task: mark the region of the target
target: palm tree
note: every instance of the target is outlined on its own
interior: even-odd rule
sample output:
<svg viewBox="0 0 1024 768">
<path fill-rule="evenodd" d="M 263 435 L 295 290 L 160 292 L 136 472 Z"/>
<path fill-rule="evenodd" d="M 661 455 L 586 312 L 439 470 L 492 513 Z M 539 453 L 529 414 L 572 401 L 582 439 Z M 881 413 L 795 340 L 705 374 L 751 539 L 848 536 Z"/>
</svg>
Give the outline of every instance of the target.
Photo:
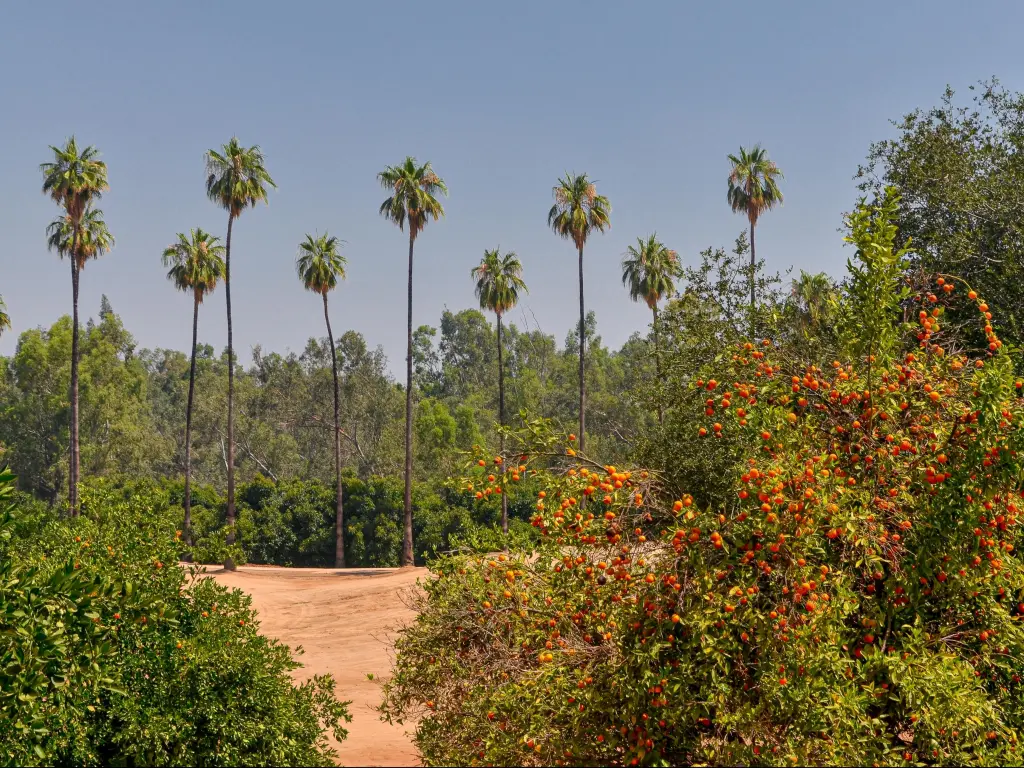
<svg viewBox="0 0 1024 768">
<path fill-rule="evenodd" d="M 579 447 L 582 452 L 585 446 L 585 324 L 583 256 L 585 244 L 589 235 L 595 230 L 601 232 L 610 227 L 611 206 L 607 198 L 597 194 L 596 187 L 585 174 L 567 173 L 553 189 L 554 202 L 548 214 L 548 224 L 556 234 L 563 238 L 572 240 L 578 251 L 580 316 L 579 331 Z"/>
<path fill-rule="evenodd" d="M 377 175 L 380 185 L 391 194 L 380 206 L 379 213 L 403 230 L 407 222 L 409 237 L 408 268 L 408 297 L 406 407 L 404 525 L 402 565 L 413 565 L 411 481 L 412 475 L 412 338 L 413 257 L 415 239 L 431 219 L 437 220 L 445 214 L 437 195 L 449 193 L 444 181 L 434 173 L 429 162 L 419 166 L 411 155 L 402 164 L 388 167 Z"/>
<path fill-rule="evenodd" d="M 315 237 L 308 234 L 300 245 L 296 265 L 298 274 L 306 289 L 320 294 L 323 300 L 324 314 L 332 356 L 334 408 L 334 442 L 336 486 L 336 537 L 335 568 L 345 568 L 343 498 L 341 459 L 340 395 L 337 354 L 328 312 L 328 292 L 336 287 L 339 279 L 345 279 L 347 259 L 339 252 L 339 240 L 326 234 Z"/>
<path fill-rule="evenodd" d="M 655 232 L 646 239 L 638 238 L 636 246 L 629 246 L 622 263 L 622 283 L 629 288 L 630 298 L 634 301 L 644 300 L 653 313 L 653 328 L 655 347 L 655 359 L 657 375 L 660 383 L 662 376 L 660 350 L 658 302 L 674 292 L 674 279 L 681 276 L 681 266 L 676 252 L 668 248 L 658 240 Z M 658 409 L 659 423 L 663 423 L 664 419 L 663 407 L 659 397 Z"/>
<path fill-rule="evenodd" d="M 801 270 L 799 278 L 793 278 L 791 285 L 791 305 L 795 314 L 796 330 L 807 339 L 814 336 L 816 330 L 825 320 L 830 300 L 835 296 L 836 286 L 826 273 L 811 273 Z"/>
<path fill-rule="evenodd" d="M 218 282 L 225 275 L 224 247 L 219 244 L 220 239 L 200 229 L 191 230 L 189 236 L 179 233 L 177 241 L 163 250 L 162 259 L 164 266 L 169 268 L 167 276 L 179 290 L 192 293 L 194 306 L 188 394 L 186 412 L 184 498 L 184 539 L 187 546 L 191 546 L 191 489 L 190 484 L 192 413 L 193 408 L 196 362 L 197 336 L 199 308 L 205 297 L 214 290 Z"/>
<path fill-rule="evenodd" d="M 220 151 L 208 150 L 206 157 L 206 188 L 208 197 L 229 213 L 225 245 L 225 271 L 224 278 L 226 299 L 228 344 L 227 498 L 228 545 L 234 542 L 235 507 L 234 488 L 234 422 L 233 418 L 234 366 L 230 282 L 230 264 L 232 225 L 246 207 L 255 207 L 258 202 L 267 202 L 267 187 L 277 187 L 265 168 L 262 152 L 258 146 L 243 147 L 234 136 Z M 235 567 L 229 556 L 225 561 L 225 568 L 231 570 Z"/>
<path fill-rule="evenodd" d="M 497 321 L 498 373 L 499 399 L 499 426 L 505 427 L 504 369 L 503 364 L 502 331 L 502 315 L 517 304 L 520 291 L 529 292 L 522 278 L 522 265 L 514 252 L 508 252 L 502 257 L 500 249 L 486 250 L 480 264 L 471 271 L 471 278 L 476 280 L 475 293 L 479 300 L 481 308 L 495 313 Z M 503 533 L 508 533 L 507 495 L 504 488 L 501 497 L 501 520 Z M 500 454 L 504 456 L 505 434 L 500 432 Z"/>
<path fill-rule="evenodd" d="M 78 258 L 82 221 L 92 202 L 100 198 L 103 192 L 109 188 L 106 164 L 100 160 L 98 151 L 92 145 L 80 150 L 73 135 L 62 147 L 50 146 L 54 160 L 40 164 L 43 180 L 42 191 L 53 199 L 64 211 L 71 234 L 70 247 L 63 252 L 77 255 L 70 259 L 72 276 L 73 314 L 72 350 L 70 396 L 71 412 L 69 458 L 69 511 L 72 516 L 78 515 L 78 491 L 80 458 L 79 437 L 78 370 L 79 360 L 79 324 L 78 317 L 79 275 L 81 264 L 89 256 Z"/>
<path fill-rule="evenodd" d="M 741 146 L 739 156 L 730 154 L 728 158 L 733 165 L 728 180 L 728 201 L 733 211 L 745 213 L 750 224 L 751 272 L 750 279 L 751 333 L 754 333 L 754 321 L 756 305 L 755 288 L 755 227 L 761 214 L 782 203 L 783 197 L 776 181 L 785 177 L 776 165 L 769 159 L 766 151 L 757 144 L 749 152 Z"/>
<path fill-rule="evenodd" d="M 0 298 L 0 335 L 2 335 L 3 331 L 11 328 L 11 322 L 9 314 L 8 315 L 6 305 L 1 296 Z"/>
<path fill-rule="evenodd" d="M 70 260 L 73 265 L 73 285 L 81 273 L 86 263 L 111 250 L 114 244 L 114 240 L 103 218 L 103 211 L 90 205 L 84 211 L 77 226 L 72 223 L 70 215 L 57 216 L 46 228 L 48 250 L 57 252 L 61 258 L 75 254 Z M 79 477 L 78 459 L 79 455 L 78 420 L 78 357 L 73 331 L 72 377 L 74 394 L 72 411 L 73 415 L 72 433 L 74 445 L 75 467 L 76 477 Z M 77 496 L 77 481 L 75 487 L 75 506 L 71 514 L 78 515 Z"/>
</svg>

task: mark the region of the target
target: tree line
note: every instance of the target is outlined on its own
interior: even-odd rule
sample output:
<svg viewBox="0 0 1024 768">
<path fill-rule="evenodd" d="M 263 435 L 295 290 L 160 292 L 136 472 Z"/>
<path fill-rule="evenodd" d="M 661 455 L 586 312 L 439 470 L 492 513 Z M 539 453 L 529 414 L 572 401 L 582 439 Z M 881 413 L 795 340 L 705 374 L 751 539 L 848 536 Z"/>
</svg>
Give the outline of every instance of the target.
<svg viewBox="0 0 1024 768">
<path fill-rule="evenodd" d="M 913 268 L 964 273 L 991 297 L 1002 336 L 1015 344 L 1021 337 L 1016 275 L 1021 271 L 1019 220 L 1020 168 L 1014 149 L 1022 135 L 1023 99 L 991 80 L 976 91 L 974 107 L 957 106 L 950 90 L 936 110 L 913 112 L 897 123 L 897 137 L 874 145 L 858 175 L 864 194 L 875 197 L 884 186 L 893 185 L 902 193 L 895 220 L 900 235 L 914 239 Z M 228 527 L 233 523 L 236 450 L 256 464 L 251 444 L 240 446 L 236 432 L 236 377 L 253 374 L 238 368 L 233 346 L 230 300 L 231 230 L 243 211 L 266 199 L 274 185 L 259 147 L 246 147 L 235 140 L 206 154 L 206 193 L 229 214 L 224 240 L 198 229 L 179 235 L 163 254 L 170 280 L 193 297 L 193 350 L 188 363 L 188 393 L 183 409 L 183 465 L 171 468 L 191 481 L 193 424 L 205 366 L 226 376 L 225 421 L 216 438 L 226 479 Z M 97 203 L 109 186 L 106 167 L 94 147 L 80 148 L 73 137 L 42 165 L 43 189 L 58 205 L 61 213 L 46 230 L 48 246 L 72 265 L 72 311 L 68 331 L 70 370 L 66 397 L 53 390 L 53 403 L 65 402 L 67 441 L 67 497 L 69 513 L 76 514 L 82 459 L 79 403 L 81 344 L 78 313 L 78 284 L 83 267 L 115 245 Z M 428 164 L 408 158 L 377 175 L 388 196 L 378 210 L 409 236 L 409 265 L 406 379 L 399 393 L 405 401 L 402 471 L 406 485 L 404 563 L 411 559 L 411 495 L 419 425 L 440 417 L 437 434 L 446 435 L 437 401 L 426 393 L 458 390 L 457 378 L 476 375 L 462 369 L 441 381 L 430 331 L 411 327 L 414 244 L 428 222 L 442 219 L 447 186 Z M 674 403 L 666 394 L 680 374 L 679 351 L 670 348 L 681 327 L 680 303 L 696 295 L 707 260 L 689 266 L 652 234 L 628 249 L 623 261 L 623 280 L 631 297 L 652 307 L 653 372 L 639 384 L 620 388 L 631 408 L 643 411 L 627 444 L 634 446 L 650 440 L 648 420 L 663 432 L 672 429 Z M 579 262 L 580 325 L 557 356 L 574 358 L 577 396 L 547 394 L 541 414 L 578 418 L 578 446 L 616 434 L 587 423 L 597 417 L 587 395 L 598 375 L 588 352 L 596 329 L 583 299 L 583 254 L 589 236 L 603 232 L 611 225 L 611 205 L 585 174 L 566 174 L 554 188 L 548 223 L 555 234 L 573 242 Z M 727 204 L 748 219 L 749 233 L 739 250 L 750 264 L 742 269 L 730 255 L 730 264 L 749 295 L 742 301 L 722 298 L 732 288 L 719 283 L 705 299 L 752 328 L 772 305 L 755 252 L 755 228 L 761 216 L 782 201 L 781 173 L 761 147 L 729 155 Z M 323 362 L 329 359 L 332 383 L 318 396 L 335 403 L 333 425 L 315 422 L 331 438 L 339 529 L 343 526 L 340 474 L 344 469 L 345 444 L 367 468 L 363 443 L 346 427 L 344 335 L 335 343 L 326 300 L 348 268 L 339 240 L 326 233 L 305 237 L 298 250 L 297 267 L 305 287 L 322 296 L 328 335 Z M 496 330 L 486 342 L 498 351 L 482 389 L 497 366 L 497 405 L 488 416 L 505 424 L 505 379 L 520 354 L 526 381 L 551 373 L 532 369 L 533 351 L 511 349 L 504 336 L 528 339 L 533 332 L 505 330 L 502 321 L 527 287 L 517 257 L 489 250 L 473 272 L 481 307 L 496 314 Z M 219 282 L 223 282 L 229 329 L 226 359 L 220 360 L 198 342 L 198 309 Z M 60 322 L 47 332 L 27 332 L 5 375 L 5 390 L 12 393 L 33 377 L 14 361 L 63 346 L 65 330 Z M 827 310 L 830 282 L 822 276 L 804 276 L 796 281 L 786 302 L 801 307 L 800 322 L 820 325 Z M 108 354 L 103 327 L 116 337 L 127 334 L 101 312 L 93 354 Z M 462 313 L 450 316 L 456 336 L 478 321 Z M 359 364 L 372 369 L 380 360 L 362 344 Z M 20 449 L 23 454 L 53 454 L 45 441 Z M 441 339 L 451 355 L 468 354 L 450 335 Z M 142 378 L 151 384 L 159 377 L 150 358 Z M 4 443 L 18 444 L 17 426 L 5 429 Z M 627 359 L 633 339 L 607 360 Z M 473 429 L 490 433 L 477 411 Z M 253 372 L 272 357 L 257 353 Z M 935 168 L 958 184 L 940 183 Z M 11 323 L 0 310 L 0 331 Z M 457 422 L 458 405 L 446 413 Z M 28 482 L 47 486 L 42 476 Z"/>
<path fill-rule="evenodd" d="M 231 300 L 231 239 L 234 223 L 246 209 L 268 201 L 268 190 L 276 187 L 259 146 L 245 147 L 234 137 L 226 145 L 206 153 L 206 196 L 228 213 L 225 241 L 198 228 L 182 234 L 163 253 L 163 261 L 173 285 L 193 296 L 193 333 L 185 423 L 184 470 L 184 536 L 189 542 L 191 522 L 191 445 L 199 305 L 223 281 L 227 316 L 227 352 L 226 451 L 228 544 L 232 542 L 235 519 L 235 373 Z M 81 148 L 73 136 L 62 146 L 51 146 L 53 158 L 39 166 L 44 179 L 42 188 L 62 210 L 47 229 L 49 247 L 72 264 L 72 299 L 68 511 L 73 517 L 79 513 L 78 490 L 81 477 L 81 450 L 79 430 L 79 281 L 84 264 L 113 248 L 114 239 L 97 204 L 109 187 L 107 167 L 94 146 Z M 413 390 L 413 277 L 415 241 L 429 222 L 445 216 L 440 198 L 447 195 L 447 186 L 429 164 L 407 157 L 403 163 L 385 168 L 377 178 L 388 194 L 378 213 L 409 235 L 405 402 L 404 535 L 402 564 L 412 564 Z M 332 362 L 337 545 L 336 565 L 344 567 L 340 395 L 338 367 L 328 308 L 328 295 L 345 276 L 347 260 L 340 252 L 340 240 L 327 233 L 307 236 L 300 245 L 296 266 L 305 288 L 322 296 Z M 555 234 L 574 243 L 579 263 L 580 329 L 586 326 L 583 249 L 591 233 L 605 231 L 611 224 L 611 205 L 585 174 L 567 173 L 554 188 L 548 223 Z M 526 285 L 517 256 L 489 250 L 472 272 L 481 308 L 494 312 L 497 324 L 499 424 L 505 425 L 502 315 L 514 307 Z M 730 157 L 729 200 L 733 208 L 749 217 L 752 237 L 758 215 L 782 199 L 774 180 L 780 173 L 761 148 Z M 652 235 L 646 243 L 641 239 L 623 262 L 623 280 L 635 300 L 644 299 L 657 313 L 657 302 L 672 291 L 673 279 L 679 275 L 676 256 Z M 584 449 L 586 438 L 586 333 L 579 334 L 578 387 L 579 446 Z M 507 531 L 507 502 L 502 501 L 502 529 Z M 0 315 L 0 329 L 10 320 Z M 229 558 L 224 567 L 234 568 Z"/>
</svg>

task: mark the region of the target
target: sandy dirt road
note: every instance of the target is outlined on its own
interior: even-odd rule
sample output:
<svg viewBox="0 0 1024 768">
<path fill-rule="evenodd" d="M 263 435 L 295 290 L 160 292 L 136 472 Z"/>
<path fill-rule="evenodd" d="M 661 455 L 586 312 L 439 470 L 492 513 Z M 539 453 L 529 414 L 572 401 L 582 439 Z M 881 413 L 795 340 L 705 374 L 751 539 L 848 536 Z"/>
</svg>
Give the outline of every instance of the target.
<svg viewBox="0 0 1024 768">
<path fill-rule="evenodd" d="M 428 571 L 422 568 L 392 569 L 297 569 L 243 565 L 232 573 L 213 568 L 208 573 L 224 586 L 236 587 L 250 594 L 260 619 L 262 633 L 305 651 L 297 658 L 304 666 L 293 673 L 298 680 L 317 674 L 330 673 L 336 678 L 339 697 L 352 701 L 348 740 L 335 745 L 341 766 L 409 766 L 418 764 L 417 754 L 404 728 L 383 723 L 373 709 L 380 701 L 380 680 L 388 675 L 391 663 L 389 634 L 414 616 L 402 599 Z M 374 682 L 367 679 L 368 672 L 375 676 Z"/>
</svg>

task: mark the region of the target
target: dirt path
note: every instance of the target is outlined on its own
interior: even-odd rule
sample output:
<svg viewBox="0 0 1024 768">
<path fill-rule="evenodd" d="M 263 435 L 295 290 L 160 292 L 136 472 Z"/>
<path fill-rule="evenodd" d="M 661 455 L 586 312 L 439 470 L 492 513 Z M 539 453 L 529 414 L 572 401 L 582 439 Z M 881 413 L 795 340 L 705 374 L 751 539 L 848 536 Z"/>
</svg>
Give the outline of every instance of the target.
<svg viewBox="0 0 1024 768">
<path fill-rule="evenodd" d="M 330 672 L 336 679 L 339 697 L 351 700 L 352 723 L 348 725 L 349 738 L 341 744 L 334 743 L 342 765 L 389 766 L 418 765 L 417 754 L 403 728 L 382 723 L 372 708 L 380 702 L 379 679 L 390 671 L 388 634 L 414 616 L 402 601 L 402 595 L 427 573 L 423 568 L 395 569 L 295 569 L 257 566 L 240 568 L 232 574 L 216 568 L 209 574 L 225 586 L 240 588 L 251 595 L 261 623 L 261 632 L 293 647 L 302 646 L 304 653 L 297 658 L 304 666 L 293 674 L 299 679 Z M 374 673 L 375 681 L 367 680 L 367 673 Z"/>
</svg>

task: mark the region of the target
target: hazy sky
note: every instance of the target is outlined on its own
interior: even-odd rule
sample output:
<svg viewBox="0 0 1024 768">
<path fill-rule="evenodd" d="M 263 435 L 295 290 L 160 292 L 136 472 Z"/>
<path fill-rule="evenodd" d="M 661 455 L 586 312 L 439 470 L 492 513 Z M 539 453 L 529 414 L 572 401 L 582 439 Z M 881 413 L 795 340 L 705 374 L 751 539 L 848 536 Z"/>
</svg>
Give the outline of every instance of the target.
<svg viewBox="0 0 1024 768">
<path fill-rule="evenodd" d="M 350 278 L 331 298 L 334 330 L 354 329 L 386 348 L 393 370 L 401 370 L 404 353 L 406 238 L 376 213 L 383 197 L 375 173 L 410 154 L 431 162 L 450 187 L 446 219 L 429 225 L 417 243 L 414 323 L 437 324 L 442 310 L 475 306 L 469 271 L 487 248 L 513 249 L 520 255 L 531 291 L 512 321 L 536 323 L 562 341 L 577 313 L 575 253 L 545 228 L 553 182 L 566 170 L 587 171 L 613 203 L 612 230 L 587 246 L 587 300 L 606 343 L 616 346 L 650 321 L 646 306 L 631 304 L 620 280 L 619 262 L 626 246 L 654 230 L 689 262 L 703 247 L 731 244 L 745 222 L 726 206 L 727 153 L 760 141 L 784 171 L 785 206 L 762 219 L 757 249 L 772 269 L 801 268 L 841 273 L 845 257 L 837 228 L 857 195 L 852 177 L 872 141 L 892 134 L 888 121 L 918 106 L 934 106 L 948 82 L 967 99 L 967 85 L 996 74 L 1011 89 L 1024 89 L 1024 64 L 1019 47 L 1024 5 L 1008 2 L 711 3 L 495 2 L 135 2 L 0 4 L 0 287 L 14 326 L 0 341 L 0 353 L 11 354 L 19 333 L 70 312 L 70 268 L 45 248 L 44 228 L 57 209 L 40 191 L 39 163 L 70 134 L 101 149 L 112 185 L 101 206 L 118 243 L 113 252 L 88 265 L 80 282 L 83 315 L 95 315 L 104 292 L 142 346 L 188 349 L 192 303 L 166 280 L 159 254 L 178 232 L 199 226 L 223 236 L 227 216 L 204 195 L 203 154 L 236 134 L 244 144 L 260 144 L 277 185 L 268 205 L 245 212 L 234 228 L 233 295 L 237 351 L 247 363 L 251 346 L 300 351 L 309 335 L 324 336 L 321 303 L 294 276 L 296 246 L 306 232 L 328 231 L 346 241 Z M 222 288 L 200 312 L 200 339 L 221 348 L 226 342 Z"/>
</svg>

